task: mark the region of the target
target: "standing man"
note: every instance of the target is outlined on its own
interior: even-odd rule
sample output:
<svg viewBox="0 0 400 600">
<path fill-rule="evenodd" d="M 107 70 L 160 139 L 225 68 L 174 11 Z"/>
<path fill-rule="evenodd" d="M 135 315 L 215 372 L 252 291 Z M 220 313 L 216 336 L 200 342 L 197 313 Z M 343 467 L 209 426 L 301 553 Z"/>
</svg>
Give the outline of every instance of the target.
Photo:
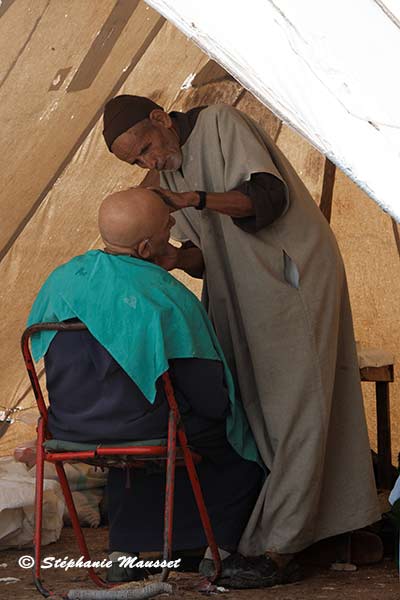
<svg viewBox="0 0 400 600">
<path fill-rule="evenodd" d="M 124 95 L 107 102 L 104 115 L 104 137 L 110 151 L 121 160 L 160 172 L 162 193 L 177 222 L 172 236 L 185 243 L 180 250 L 171 249 L 165 267 L 182 268 L 190 274 L 199 274 L 205 265 L 203 299 L 223 348 L 260 451 L 270 472 L 239 546 L 244 555 L 266 554 L 265 566 L 273 576 L 287 567 L 295 554 L 318 540 L 368 525 L 380 518 L 369 450 L 347 285 L 342 259 L 332 231 L 292 166 L 266 133 L 250 117 L 226 105 L 194 108 L 187 113 L 167 112 L 147 98 Z"/>
</svg>

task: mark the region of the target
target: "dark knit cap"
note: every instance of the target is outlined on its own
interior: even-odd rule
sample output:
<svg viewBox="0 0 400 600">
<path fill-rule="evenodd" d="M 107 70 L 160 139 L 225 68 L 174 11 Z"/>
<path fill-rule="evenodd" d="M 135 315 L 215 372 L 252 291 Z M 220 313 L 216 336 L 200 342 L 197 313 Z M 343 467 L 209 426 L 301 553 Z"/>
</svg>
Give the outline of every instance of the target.
<svg viewBox="0 0 400 600">
<path fill-rule="evenodd" d="M 153 101 L 145 97 L 130 95 L 121 95 L 113 98 L 106 103 L 103 118 L 103 135 L 108 148 L 111 152 L 111 147 L 116 138 L 120 135 L 139 122 L 149 117 L 150 113 L 155 109 L 163 109 Z"/>
</svg>

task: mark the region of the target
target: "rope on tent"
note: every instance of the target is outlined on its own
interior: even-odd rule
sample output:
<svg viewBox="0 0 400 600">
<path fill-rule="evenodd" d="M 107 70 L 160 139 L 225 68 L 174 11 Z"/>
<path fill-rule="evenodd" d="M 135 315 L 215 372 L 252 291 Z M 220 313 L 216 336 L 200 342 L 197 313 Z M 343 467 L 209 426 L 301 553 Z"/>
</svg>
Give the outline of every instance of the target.
<svg viewBox="0 0 400 600">
<path fill-rule="evenodd" d="M 28 395 L 32 389 L 30 384 L 14 403 L 11 407 L 0 406 L 0 439 L 5 435 L 10 425 L 16 422 L 21 421 L 26 423 L 23 418 L 18 418 L 17 414 L 21 414 L 22 412 L 27 410 L 36 409 L 36 405 L 29 406 L 22 408 L 18 406 Z M 45 373 L 44 367 L 38 372 L 38 378 L 41 379 Z"/>
<path fill-rule="evenodd" d="M 0 405 L 0 440 L 8 429 L 11 424 L 18 422 L 30 423 L 30 421 L 27 421 L 23 418 L 19 418 L 15 415 L 18 415 L 22 412 L 37 407 L 31 406 L 25 408 L 21 408 L 17 406 L 11 407 L 5 407 Z"/>
<path fill-rule="evenodd" d="M 4 419 L 1 419 L 0 422 L 0 439 L 6 433 L 12 421 L 9 417 L 9 415 L 10 414 L 6 413 Z"/>
<path fill-rule="evenodd" d="M 82 589 L 70 590 L 67 596 L 68 600 L 142 600 L 154 597 L 161 594 L 171 594 L 173 590 L 172 585 L 164 582 L 156 582 L 139 588 L 135 588 L 121 589 L 115 588 L 111 590 L 100 590 Z"/>
</svg>

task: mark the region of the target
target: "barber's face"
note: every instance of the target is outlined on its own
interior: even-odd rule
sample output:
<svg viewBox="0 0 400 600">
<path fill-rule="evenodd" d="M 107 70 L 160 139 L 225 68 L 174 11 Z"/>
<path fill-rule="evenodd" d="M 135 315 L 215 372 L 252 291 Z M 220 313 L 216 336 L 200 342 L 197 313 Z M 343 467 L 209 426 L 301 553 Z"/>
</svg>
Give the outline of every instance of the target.
<svg viewBox="0 0 400 600">
<path fill-rule="evenodd" d="M 173 128 L 171 119 L 167 114 L 160 111 L 166 118 L 155 119 L 151 118 L 137 124 L 119 136 L 112 145 L 112 152 L 121 160 L 145 169 L 155 169 L 159 171 L 175 171 L 180 168 L 182 161 L 182 155 L 177 134 Z"/>
</svg>

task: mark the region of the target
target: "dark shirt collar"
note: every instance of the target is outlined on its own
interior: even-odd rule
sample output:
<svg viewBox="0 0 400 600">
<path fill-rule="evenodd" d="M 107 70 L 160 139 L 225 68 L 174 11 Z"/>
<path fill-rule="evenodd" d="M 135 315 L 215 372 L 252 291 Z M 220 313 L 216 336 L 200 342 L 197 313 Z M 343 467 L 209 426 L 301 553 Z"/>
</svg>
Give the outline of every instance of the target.
<svg viewBox="0 0 400 600">
<path fill-rule="evenodd" d="M 203 109 L 207 108 L 207 106 L 201 106 L 193 108 L 187 112 L 183 112 L 173 111 L 169 113 L 178 131 L 181 147 L 185 144 L 195 125 L 199 114 Z"/>
</svg>

